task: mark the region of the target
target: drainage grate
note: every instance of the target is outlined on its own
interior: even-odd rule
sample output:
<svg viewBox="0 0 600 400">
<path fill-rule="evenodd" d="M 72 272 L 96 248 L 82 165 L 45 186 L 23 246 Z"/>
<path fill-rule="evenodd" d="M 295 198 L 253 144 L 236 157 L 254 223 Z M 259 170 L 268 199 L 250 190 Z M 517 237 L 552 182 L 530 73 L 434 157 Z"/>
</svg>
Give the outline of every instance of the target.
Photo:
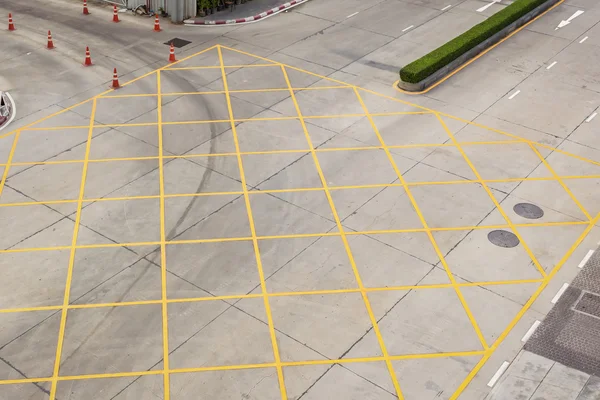
<svg viewBox="0 0 600 400">
<path fill-rule="evenodd" d="M 174 38 L 164 43 L 165 45 L 169 45 L 170 47 L 171 43 L 172 43 L 174 47 L 179 48 L 181 48 L 193 42 L 182 39 L 178 38 Z"/>
<path fill-rule="evenodd" d="M 600 295 L 593 293 L 587 292 L 583 292 L 581 296 L 573 308 L 575 312 L 576 311 L 589 316 L 600 319 Z"/>
</svg>

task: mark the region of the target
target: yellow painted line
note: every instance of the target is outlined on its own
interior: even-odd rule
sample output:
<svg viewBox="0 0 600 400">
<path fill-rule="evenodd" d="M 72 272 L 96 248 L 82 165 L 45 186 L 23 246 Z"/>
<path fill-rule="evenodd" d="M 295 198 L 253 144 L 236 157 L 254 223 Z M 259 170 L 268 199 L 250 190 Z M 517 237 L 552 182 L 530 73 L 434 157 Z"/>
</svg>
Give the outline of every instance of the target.
<svg viewBox="0 0 600 400">
<path fill-rule="evenodd" d="M 514 31 L 504 38 L 495 44 L 486 49 L 479 54 L 460 66 L 449 74 L 432 85 L 426 89 L 422 91 L 416 92 L 412 92 L 406 91 L 398 87 L 398 81 L 394 82 L 393 86 L 396 90 L 405 94 L 414 95 L 418 95 L 426 93 L 433 89 L 472 63 L 480 58 L 517 33 L 528 26 L 539 18 L 558 6 L 563 3 L 564 0 L 562 0 L 544 12 Z"/>
<path fill-rule="evenodd" d="M 231 69 L 235 68 L 240 69 L 245 68 L 268 67 L 278 67 L 280 64 L 273 62 L 271 63 L 259 64 L 237 65 L 229 65 L 223 66 L 219 65 L 215 66 L 209 66 L 187 67 L 165 67 L 164 70 L 167 71 L 192 70 L 215 69 L 227 68 Z M 215 45 L 211 49 L 215 47 L 220 45 Z"/>
<path fill-rule="evenodd" d="M 496 207 L 496 208 L 504 218 L 511 228 L 513 232 L 517 237 L 521 243 L 524 249 L 527 253 L 542 276 L 545 277 L 546 273 L 544 269 L 539 262 L 516 228 L 516 227 L 501 206 L 485 182 L 483 182 L 481 175 L 472 163 L 460 145 L 456 145 L 459 151 L 468 165 L 481 183 L 482 186 Z M 453 142 L 457 143 L 456 139 L 439 114 L 436 114 L 436 116 Z"/>
<path fill-rule="evenodd" d="M 421 211 L 419 206 L 396 163 L 372 117 L 369 116 L 368 118 L 373 130 L 382 146 L 383 146 L 389 161 L 395 171 L 398 178 L 403 185 L 406 193 L 410 201 L 413 208 L 418 216 L 421 223 L 426 232 L 437 255 L 444 268 L 453 287 L 475 332 L 479 339 L 483 348 L 487 350 L 488 345 L 481 331 L 481 330 L 459 288 L 456 284 L 457 283 L 430 229 L 424 216 Z M 366 113 L 369 114 L 368 109 L 358 90 L 355 88 L 355 95 Z"/>
<path fill-rule="evenodd" d="M 577 198 L 558 175 L 555 171 L 546 160 L 535 146 L 529 143 L 529 145 L 549 171 L 550 171 L 552 175 L 558 182 L 577 205 L 589 221 L 593 218 L 591 216 Z"/>
<path fill-rule="evenodd" d="M 79 227 L 81 222 L 81 214 L 88 166 L 87 159 L 89 158 L 94 126 L 95 117 L 97 104 L 96 99 L 93 99 L 88 136 L 87 138 L 85 155 L 82 172 L 79 195 L 72 239 L 70 249 L 70 255 L 67 273 L 64 296 L 61 313 L 61 318 L 59 330 L 57 347 L 51 386 L 49 400 L 55 400 L 59 373 L 61 361 L 67 318 L 71 287 Z"/>
<path fill-rule="evenodd" d="M 287 84 L 290 89 L 290 95 L 293 101 L 300 122 L 303 128 L 307 142 L 311 150 L 311 154 L 318 173 L 339 232 L 352 268 L 354 275 L 362 297 L 374 331 L 389 371 L 392 382 L 399 400 L 404 398 L 393 366 L 389 358 L 389 355 L 371 306 L 369 299 L 366 292 L 352 253 L 342 224 L 338 214 L 321 167 L 319 161 L 317 154 L 314 150 L 314 146 L 306 125 L 301 109 L 297 100 L 285 67 L 282 64 L 281 69 Z M 368 110 L 364 112 L 368 115 Z"/>
<path fill-rule="evenodd" d="M 287 400 L 287 395 L 277 340 L 275 332 L 273 320 L 268 296 L 266 295 L 267 291 L 258 242 L 254 222 L 246 181 L 237 133 L 228 85 L 227 76 L 224 65 L 221 47 L 217 46 L 221 68 L 222 78 L 225 92 L 231 128 L 237 156 L 241 183 L 244 193 L 244 197 L 254 250 L 266 314 L 274 357 L 282 400 Z"/>
<path fill-rule="evenodd" d="M 163 358 L 164 372 L 163 376 L 164 396 L 164 400 L 170 400 L 170 378 L 169 345 L 168 322 L 167 283 L 167 266 L 166 251 L 165 202 L 164 179 L 163 141 L 162 118 L 161 71 L 156 72 L 158 94 L 157 98 L 158 138 L 159 164 L 160 220 L 160 229 L 161 285 L 161 295 L 163 350 Z"/>
<path fill-rule="evenodd" d="M 552 270 L 543 280 L 538 288 L 521 309 L 511 322 L 499 336 L 490 348 L 457 389 L 450 399 L 455 400 L 459 397 L 478 372 L 508 335 L 539 296 L 553 278 L 571 256 L 575 250 L 582 242 L 600 218 L 600 212 L 592 220 L 576 241 Z"/>
<path fill-rule="evenodd" d="M 14 154 L 20 135 L 21 131 L 17 131 L 13 140 L 7 161 L 3 172 L 2 177 L 0 180 L 0 196 L 1 196 L 8 176 Z"/>
</svg>

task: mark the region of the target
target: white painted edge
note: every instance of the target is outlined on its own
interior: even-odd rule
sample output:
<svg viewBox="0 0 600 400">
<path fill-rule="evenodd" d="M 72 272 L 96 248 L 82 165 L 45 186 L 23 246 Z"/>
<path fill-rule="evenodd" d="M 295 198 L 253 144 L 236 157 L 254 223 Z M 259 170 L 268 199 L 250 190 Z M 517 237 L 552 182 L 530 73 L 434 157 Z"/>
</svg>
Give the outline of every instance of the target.
<svg viewBox="0 0 600 400">
<path fill-rule="evenodd" d="M 552 304 L 556 304 L 564 292 L 565 292 L 569 285 L 568 283 L 564 283 L 563 285 L 556 294 L 551 301 Z"/>
<path fill-rule="evenodd" d="M 588 261 L 590 259 L 594 252 L 594 250 L 589 250 L 585 257 L 582 260 L 578 266 L 578 268 L 583 268 Z"/>
<path fill-rule="evenodd" d="M 410 25 L 410 26 L 402 30 L 402 32 L 405 32 L 413 28 L 414 26 L 415 25 Z"/>
<path fill-rule="evenodd" d="M 532 325 L 528 331 L 526 333 L 521 340 L 522 342 L 526 342 L 530 338 L 541 323 L 541 321 L 537 320 L 532 324 Z"/>
<path fill-rule="evenodd" d="M 591 122 L 597 115 L 599 113 L 595 112 L 589 116 L 585 121 L 587 123 Z"/>
<path fill-rule="evenodd" d="M 184 25 L 194 27 L 207 27 L 214 28 L 223 26 L 240 25 L 244 25 L 249 24 L 258 23 L 269 18 L 285 11 L 287 11 L 293 8 L 303 4 L 310 0 L 300 0 L 295 4 L 283 9 L 273 13 L 269 15 L 266 15 L 257 20 L 255 18 L 251 21 L 243 22 L 232 24 L 218 24 L 220 25 L 214 24 L 194 24 L 194 19 L 184 20 Z M 265 12 L 258 15 L 267 14 Z"/>
<path fill-rule="evenodd" d="M 511 100 L 519 94 L 522 91 L 518 90 L 512 94 L 509 98 L 509 100 Z"/>
<path fill-rule="evenodd" d="M 509 362 L 505 361 L 504 361 L 502 365 L 500 367 L 487 384 L 488 387 L 493 387 L 498 380 L 507 369 L 510 364 Z"/>
<path fill-rule="evenodd" d="M 579 42 L 580 44 L 585 42 L 589 37 L 587 36 L 585 37 Z"/>
<path fill-rule="evenodd" d="M 360 13 L 358 12 L 356 12 L 352 14 L 347 16 L 346 18 L 351 18 Z"/>
<path fill-rule="evenodd" d="M 493 5 L 500 2 L 500 0 L 492 0 L 492 2 L 485 5 L 476 10 L 478 12 L 482 12 L 486 10 Z"/>
<path fill-rule="evenodd" d="M 445 6 L 445 7 L 440 10 L 443 11 L 444 11 L 452 7 L 452 5 L 449 5 Z"/>
<path fill-rule="evenodd" d="M 552 68 L 553 66 L 557 64 L 557 61 L 555 61 L 551 63 L 546 69 L 548 70 Z"/>
<path fill-rule="evenodd" d="M 16 115 L 16 104 L 13 99 L 9 92 L 4 92 L 4 93 L 8 98 L 11 103 L 12 111 L 11 116 L 7 122 L 1 127 L 0 126 L 0 131 L 1 131 L 9 125 L 14 119 Z"/>
</svg>

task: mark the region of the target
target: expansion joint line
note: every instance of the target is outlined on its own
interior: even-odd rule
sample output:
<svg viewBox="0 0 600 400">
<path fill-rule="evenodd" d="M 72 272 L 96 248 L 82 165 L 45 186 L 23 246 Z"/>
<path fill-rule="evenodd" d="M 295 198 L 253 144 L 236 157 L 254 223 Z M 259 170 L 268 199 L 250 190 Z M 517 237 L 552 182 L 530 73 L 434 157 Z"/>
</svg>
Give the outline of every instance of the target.
<svg viewBox="0 0 600 400">
<path fill-rule="evenodd" d="M 268 322 L 268 326 L 273 350 L 275 363 L 282 400 L 287 400 L 287 395 L 277 340 L 270 305 L 265 279 L 255 226 L 245 176 L 240 148 L 229 89 L 223 58 L 221 46 L 217 46 L 221 70 L 222 78 L 228 110 L 231 129 L 235 147 L 244 199 L 250 228 L 260 282 L 262 295 Z"/>
<path fill-rule="evenodd" d="M 396 374 L 376 319 L 372 309 L 371 304 L 361 278 L 346 235 L 333 200 L 325 177 L 305 122 L 297 99 L 293 89 L 285 66 L 281 64 L 281 69 L 289 89 L 290 96 L 294 104 L 298 118 L 301 124 L 317 171 L 339 232 L 355 277 L 375 334 L 381 349 L 386 365 L 388 369 L 399 400 L 404 399 Z"/>
<path fill-rule="evenodd" d="M 163 358 L 164 371 L 163 375 L 164 385 L 164 400 L 170 400 L 170 374 L 168 321 L 167 284 L 166 236 L 165 217 L 165 201 L 164 178 L 164 165 L 163 154 L 164 152 L 163 139 L 161 81 L 161 70 L 156 73 L 158 95 L 157 96 L 157 125 L 159 161 L 160 225 L 160 237 L 161 241 L 160 245 L 161 269 L 161 304 L 162 314 Z"/>
<path fill-rule="evenodd" d="M 591 216 L 586 210 L 581 203 L 564 182 L 547 161 L 532 142 L 528 142 L 529 145 L 552 175 L 554 177 L 567 193 L 580 209 L 589 221 L 593 220 Z"/>
<path fill-rule="evenodd" d="M 406 181 L 398 167 L 378 128 L 373 119 L 370 115 L 367 107 L 359 92 L 358 88 L 354 87 L 355 94 L 363 109 L 367 115 L 372 128 L 378 139 L 390 163 L 394 170 L 406 193 L 431 243 L 446 272 L 451 283 L 479 340 L 484 350 L 488 350 L 488 345 L 454 277 L 429 227 L 424 216 L 419 207 Z"/>
<path fill-rule="evenodd" d="M 478 182 L 487 193 L 491 200 L 510 227 L 513 232 L 517 237 L 525 250 L 541 275 L 545 278 L 547 276 L 546 272 L 537 259 L 518 231 L 514 223 L 513 223 L 496 198 L 489 187 L 483 179 L 478 171 L 467 155 L 462 147 L 456 139 L 454 135 L 445 123 L 439 113 L 434 114 L 456 147 L 463 157 L 463 158 L 473 172 L 476 177 Z"/>
<path fill-rule="evenodd" d="M 61 312 L 61 316 L 56 353 L 49 400 L 55 400 L 56 394 L 64 341 L 72 279 L 75 260 L 76 247 L 81 217 L 83 200 L 84 196 L 90 150 L 93 135 L 94 125 L 97 103 L 95 97 L 92 101 L 92 105 L 89 128 L 83 165 L 77 207 L 70 252 L 63 302 Z"/>
</svg>

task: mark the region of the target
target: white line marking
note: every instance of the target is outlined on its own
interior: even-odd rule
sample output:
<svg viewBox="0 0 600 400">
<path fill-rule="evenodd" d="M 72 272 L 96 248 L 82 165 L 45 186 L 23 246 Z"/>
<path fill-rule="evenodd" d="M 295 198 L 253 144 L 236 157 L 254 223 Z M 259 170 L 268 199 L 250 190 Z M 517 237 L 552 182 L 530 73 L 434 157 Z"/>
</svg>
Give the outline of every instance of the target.
<svg viewBox="0 0 600 400">
<path fill-rule="evenodd" d="M 410 25 L 410 26 L 402 30 L 402 32 L 404 32 L 409 30 L 414 27 L 414 25 Z"/>
<path fill-rule="evenodd" d="M 486 10 L 493 5 L 500 2 L 502 0 L 492 0 L 492 2 L 476 10 L 478 12 L 482 12 Z"/>
<path fill-rule="evenodd" d="M 585 257 L 582 260 L 578 266 L 578 268 L 583 268 L 589 259 L 590 259 L 594 252 L 594 250 L 589 250 Z"/>
<path fill-rule="evenodd" d="M 550 64 L 547 68 L 547 70 L 551 69 L 553 66 L 557 64 L 557 61 L 554 61 L 554 62 Z"/>
<path fill-rule="evenodd" d="M 441 11 L 444 11 L 450 8 L 452 5 L 447 5 L 447 6 L 441 9 Z"/>
<path fill-rule="evenodd" d="M 589 116 L 589 117 L 584 121 L 588 123 L 590 122 L 596 117 L 598 113 L 596 112 L 595 112 Z"/>
<path fill-rule="evenodd" d="M 502 375 L 506 370 L 510 364 L 506 361 L 503 362 L 503 363 L 494 375 L 490 380 L 487 385 L 489 387 L 493 387 L 497 381 Z"/>
<path fill-rule="evenodd" d="M 585 37 L 579 42 L 580 44 L 584 42 L 588 39 L 588 36 Z"/>
<path fill-rule="evenodd" d="M 568 287 L 569 286 L 568 283 L 564 283 L 557 293 L 551 301 L 552 304 L 556 304 L 557 302 Z"/>
<path fill-rule="evenodd" d="M 520 93 L 520 90 L 518 90 L 512 94 L 509 98 L 511 100 Z"/>
<path fill-rule="evenodd" d="M 526 333 L 521 340 L 522 342 L 526 342 L 530 338 L 537 328 L 541 323 L 541 321 L 537 320 L 536 320 L 532 325 L 528 331 Z"/>
<path fill-rule="evenodd" d="M 346 18 L 350 18 L 358 14 L 360 12 L 356 12 L 352 14 L 346 17 Z"/>
<path fill-rule="evenodd" d="M 556 30 L 557 30 L 571 23 L 571 21 L 579 16 L 585 12 L 582 10 L 577 10 L 573 15 L 566 20 L 562 20 L 555 29 Z"/>
</svg>

